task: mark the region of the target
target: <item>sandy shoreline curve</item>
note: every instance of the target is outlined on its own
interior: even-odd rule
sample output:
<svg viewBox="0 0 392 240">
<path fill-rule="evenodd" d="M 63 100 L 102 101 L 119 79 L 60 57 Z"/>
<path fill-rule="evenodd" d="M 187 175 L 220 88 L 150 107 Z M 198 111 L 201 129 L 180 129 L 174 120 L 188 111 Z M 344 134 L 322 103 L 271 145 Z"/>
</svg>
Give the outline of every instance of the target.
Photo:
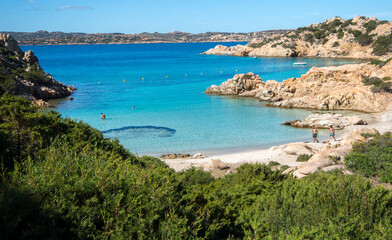
<svg viewBox="0 0 392 240">
<path fill-rule="evenodd" d="M 267 148 L 262 148 L 254 150 L 247 150 L 230 153 L 214 154 L 202 159 L 160 159 L 163 161 L 176 171 L 180 171 L 192 167 L 201 168 L 206 171 L 211 171 L 216 176 L 221 176 L 228 173 L 235 172 L 236 168 L 245 163 L 249 163 L 253 164 L 258 163 L 263 164 L 263 163 L 267 164 L 273 161 L 279 163 L 281 166 L 286 165 L 290 167 L 297 167 L 304 163 L 302 162 L 296 162 L 297 157 L 302 154 L 314 154 L 325 148 L 329 144 L 320 142 L 321 143 L 290 142 L 280 145 Z M 336 142 L 332 141 L 330 145 L 336 145 L 354 132 L 364 128 L 371 129 L 375 129 L 382 134 L 386 132 L 392 131 L 392 104 L 386 111 L 379 113 L 370 113 L 369 116 L 372 120 L 368 122 L 368 125 L 352 125 L 338 132 Z M 311 136 L 308 141 L 312 141 Z"/>
</svg>

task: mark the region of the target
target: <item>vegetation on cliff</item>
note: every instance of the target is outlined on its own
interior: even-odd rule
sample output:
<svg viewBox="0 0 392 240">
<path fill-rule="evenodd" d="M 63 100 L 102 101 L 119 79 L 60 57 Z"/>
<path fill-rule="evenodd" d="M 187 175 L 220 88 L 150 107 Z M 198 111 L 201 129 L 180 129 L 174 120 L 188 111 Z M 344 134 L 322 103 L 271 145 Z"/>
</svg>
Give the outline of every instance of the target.
<svg viewBox="0 0 392 240">
<path fill-rule="evenodd" d="M 306 27 L 301 27 L 295 30 L 269 36 L 267 36 L 260 40 L 255 40 L 244 46 L 226 47 L 220 45 L 205 52 L 207 54 L 228 54 L 236 56 L 253 56 L 260 57 L 267 56 L 271 57 L 276 56 L 301 57 L 337 57 L 368 58 L 378 58 L 386 56 L 392 56 L 392 22 L 379 20 L 373 17 L 362 17 L 358 16 L 353 19 L 345 20 L 339 17 L 332 18 L 321 23 L 312 24 Z"/>
<path fill-rule="evenodd" d="M 70 88 L 59 82 L 55 81 L 51 75 L 43 71 L 43 70 L 39 64 L 37 58 L 32 51 L 23 52 L 19 47 L 18 43 L 9 35 L 0 34 L 0 93 L 7 92 L 16 95 L 22 95 L 31 100 L 56 98 L 69 96 L 75 88 Z"/>
<path fill-rule="evenodd" d="M 52 111 L 44 112 L 28 104 L 26 100 L 6 94 L 1 97 L 0 128 L 1 149 L 3 166 L 0 175 L 0 239 L 7 239 L 243 239 L 273 239 L 290 238 L 294 239 L 333 238 L 353 239 L 392 238 L 392 193 L 382 187 L 373 187 L 359 175 L 346 176 L 339 173 L 320 173 L 298 180 L 262 165 L 242 165 L 237 173 L 214 180 L 210 174 L 197 169 L 175 172 L 156 158 L 134 156 L 115 141 L 104 138 L 101 133 L 84 123 L 62 118 L 58 113 Z M 380 149 L 381 153 L 391 158 L 391 152 Z M 373 145 L 383 144 L 378 139 Z M 20 145 L 20 150 L 14 147 Z"/>
</svg>

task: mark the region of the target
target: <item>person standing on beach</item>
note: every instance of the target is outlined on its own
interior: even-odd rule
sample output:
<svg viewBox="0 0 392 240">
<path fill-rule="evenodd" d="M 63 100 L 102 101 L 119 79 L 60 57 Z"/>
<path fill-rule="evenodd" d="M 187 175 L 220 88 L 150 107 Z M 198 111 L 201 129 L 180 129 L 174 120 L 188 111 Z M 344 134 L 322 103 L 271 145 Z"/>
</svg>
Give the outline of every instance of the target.
<svg viewBox="0 0 392 240">
<path fill-rule="evenodd" d="M 319 142 L 318 138 L 317 140 L 318 135 L 318 131 L 313 124 L 312 128 L 313 142 L 317 142 L 315 141 Z"/>
<path fill-rule="evenodd" d="M 332 136 L 335 142 L 336 141 L 335 134 L 335 130 L 331 124 L 330 126 L 330 130 L 328 142 L 329 140 L 329 143 Z"/>
</svg>

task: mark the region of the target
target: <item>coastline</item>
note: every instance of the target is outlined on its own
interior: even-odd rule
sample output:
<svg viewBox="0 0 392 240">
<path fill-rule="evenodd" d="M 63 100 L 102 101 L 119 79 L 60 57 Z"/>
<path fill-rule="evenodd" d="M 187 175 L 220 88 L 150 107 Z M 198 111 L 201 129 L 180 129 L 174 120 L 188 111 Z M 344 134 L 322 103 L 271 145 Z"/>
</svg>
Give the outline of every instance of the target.
<svg viewBox="0 0 392 240">
<path fill-rule="evenodd" d="M 209 155 L 205 158 L 201 159 L 160 159 L 163 161 L 176 171 L 181 171 L 192 167 L 201 168 L 206 171 L 210 171 L 216 176 L 222 176 L 229 171 L 234 172 L 240 165 L 248 163 L 253 164 L 268 164 L 271 162 L 276 162 L 281 165 L 286 165 L 290 167 L 297 167 L 304 163 L 302 162 L 296 162 L 298 155 L 305 154 L 311 154 L 319 151 L 326 146 L 330 144 L 321 142 L 328 138 L 325 136 L 320 139 L 320 143 L 313 143 L 311 137 L 309 137 L 309 142 L 296 142 L 288 141 L 284 144 L 267 147 L 267 146 L 256 149 L 247 149 L 232 152 L 220 153 Z M 378 113 L 369 113 L 368 116 L 372 120 L 368 122 L 368 125 L 353 125 L 337 132 L 337 139 L 341 141 L 357 130 L 365 128 L 378 130 L 381 134 L 392 130 L 392 106 L 390 106 L 388 110 Z M 215 161 L 218 160 L 221 165 L 226 166 L 221 169 L 211 166 L 211 162 Z"/>
</svg>

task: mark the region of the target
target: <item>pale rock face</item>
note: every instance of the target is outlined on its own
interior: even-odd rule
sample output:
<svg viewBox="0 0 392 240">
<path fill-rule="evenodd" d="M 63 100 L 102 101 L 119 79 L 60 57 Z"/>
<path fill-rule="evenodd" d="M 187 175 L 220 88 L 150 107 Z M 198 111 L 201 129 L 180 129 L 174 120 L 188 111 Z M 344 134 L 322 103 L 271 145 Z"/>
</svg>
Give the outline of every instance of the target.
<svg viewBox="0 0 392 240">
<path fill-rule="evenodd" d="M 372 17 L 368 18 L 362 18 L 358 16 L 353 19 L 354 25 L 345 26 L 344 35 L 340 40 L 337 32 L 328 32 L 329 35 L 325 38 L 325 41 L 317 41 L 311 42 L 305 38 L 305 34 L 314 34 L 310 31 L 300 32 L 297 39 L 291 38 L 297 34 L 294 30 L 285 34 L 276 34 L 266 39 L 270 41 L 255 40 L 245 45 L 239 45 L 232 47 L 228 47 L 219 45 L 212 49 L 206 51 L 204 54 L 221 55 L 246 56 L 255 57 L 307 57 L 349 58 L 370 59 L 387 59 L 392 57 L 392 52 L 385 56 L 376 56 L 372 54 L 373 49 L 372 45 L 362 46 L 356 42 L 355 37 L 349 31 L 358 30 L 362 32 L 366 32 L 366 23 L 372 20 L 378 20 Z M 370 34 L 374 34 L 373 41 L 379 36 L 389 35 L 392 31 L 392 22 L 388 22 L 383 24 L 380 23 Z M 326 24 L 330 24 L 335 20 L 339 20 L 344 23 L 344 19 L 337 17 L 325 21 Z M 319 24 L 310 24 L 316 28 L 320 28 Z M 338 46 L 334 46 L 334 42 L 338 42 Z"/>
<path fill-rule="evenodd" d="M 392 61 L 381 68 L 371 64 L 353 64 L 340 66 L 336 67 L 312 68 L 300 78 L 291 78 L 281 82 L 273 81 L 269 80 L 264 83 L 259 76 L 252 73 L 245 74 L 237 74 L 233 78 L 224 82 L 219 86 L 212 86 L 205 91 L 208 93 L 227 95 L 254 96 L 263 101 L 270 101 L 269 106 L 289 108 L 305 108 L 325 110 L 353 110 L 367 112 L 379 112 L 384 110 L 388 105 L 392 94 L 387 92 L 375 93 L 371 92 L 371 87 L 363 84 L 363 78 L 373 76 L 381 78 L 392 76 Z M 248 90 L 253 92 L 247 94 Z"/>
<path fill-rule="evenodd" d="M 326 129 L 330 127 L 331 125 L 336 129 L 342 129 L 348 126 L 353 125 L 364 125 L 368 124 L 362 119 L 357 116 L 344 116 L 341 114 L 334 114 L 329 113 L 325 114 L 312 114 L 306 117 L 303 121 L 299 120 L 295 120 L 283 123 L 285 124 L 283 125 L 289 125 L 294 127 L 303 128 L 312 128 L 310 127 L 314 126 L 317 128 L 322 128 Z"/>
<path fill-rule="evenodd" d="M 14 75 L 15 85 L 14 89 L 8 89 L 9 93 L 20 95 L 30 100 L 42 99 L 45 100 L 55 98 L 60 98 L 68 96 L 77 89 L 69 87 L 57 81 L 49 74 L 44 72 L 38 62 L 38 59 L 31 50 L 24 52 L 18 47 L 18 42 L 9 35 L 1 34 L 0 32 L 0 46 L 4 48 L 2 52 L 0 52 L 0 65 L 6 69 L 10 69 L 23 68 L 26 72 L 39 71 L 42 76 L 38 81 L 30 79 L 22 75 Z M 7 55 L 12 55 L 17 61 L 10 61 L 7 57 Z M 34 104 L 41 106 L 45 106 L 39 101 Z"/>
<path fill-rule="evenodd" d="M 301 178 L 313 173 L 320 171 L 330 171 L 336 169 L 340 169 L 345 170 L 343 165 L 344 161 L 344 157 L 350 152 L 354 143 L 359 142 L 365 142 L 367 139 L 361 135 L 365 133 L 370 134 L 374 134 L 379 133 L 374 129 L 363 128 L 352 132 L 343 138 L 338 144 L 332 145 L 327 145 L 320 150 L 316 153 L 306 162 L 296 167 L 291 168 L 290 171 L 286 171 L 283 173 L 290 173 L 297 178 Z M 339 162 L 334 162 L 331 157 L 332 156 L 340 158 Z"/>
</svg>

